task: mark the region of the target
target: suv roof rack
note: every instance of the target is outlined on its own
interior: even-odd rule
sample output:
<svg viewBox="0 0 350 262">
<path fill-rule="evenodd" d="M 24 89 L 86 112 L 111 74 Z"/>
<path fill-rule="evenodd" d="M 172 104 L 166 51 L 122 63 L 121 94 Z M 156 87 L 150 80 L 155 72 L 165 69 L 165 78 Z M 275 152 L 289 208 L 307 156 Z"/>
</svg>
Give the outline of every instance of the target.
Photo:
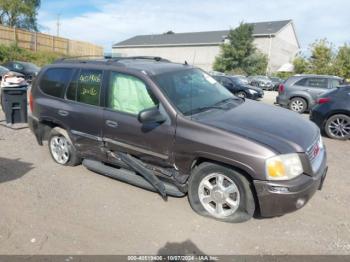
<svg viewBox="0 0 350 262">
<path fill-rule="evenodd" d="M 117 62 L 121 60 L 148 60 L 160 62 L 170 62 L 170 60 L 165 59 L 161 57 L 155 56 L 132 56 L 128 57 L 116 57 L 108 59 L 108 60 L 113 62 Z"/>
<path fill-rule="evenodd" d="M 124 60 L 148 60 L 160 62 L 170 62 L 170 60 L 155 56 L 140 56 L 120 57 L 115 57 L 113 58 L 109 56 L 78 56 L 76 57 L 67 57 L 61 58 L 55 61 L 54 63 L 67 62 L 79 62 L 83 63 L 94 62 L 104 62 L 109 63 L 118 62 Z"/>
</svg>

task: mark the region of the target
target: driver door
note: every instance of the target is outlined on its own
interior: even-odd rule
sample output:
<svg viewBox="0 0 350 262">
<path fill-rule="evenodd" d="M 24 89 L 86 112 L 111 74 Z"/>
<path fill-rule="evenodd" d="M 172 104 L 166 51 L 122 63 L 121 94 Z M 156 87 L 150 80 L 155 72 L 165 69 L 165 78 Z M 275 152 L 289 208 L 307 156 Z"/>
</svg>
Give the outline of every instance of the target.
<svg viewBox="0 0 350 262">
<path fill-rule="evenodd" d="M 139 158 L 144 161 L 164 166 L 171 166 L 173 163 L 172 149 L 175 137 L 175 127 L 167 113 L 157 98 L 153 94 L 146 81 L 136 76 L 114 71 L 110 71 L 107 89 L 106 104 L 103 114 L 103 139 L 108 150 L 114 152 L 121 152 L 128 153 Z M 164 123 L 141 124 L 138 120 L 138 115 L 141 111 L 154 107 L 158 107 L 160 111 L 167 119 Z"/>
</svg>

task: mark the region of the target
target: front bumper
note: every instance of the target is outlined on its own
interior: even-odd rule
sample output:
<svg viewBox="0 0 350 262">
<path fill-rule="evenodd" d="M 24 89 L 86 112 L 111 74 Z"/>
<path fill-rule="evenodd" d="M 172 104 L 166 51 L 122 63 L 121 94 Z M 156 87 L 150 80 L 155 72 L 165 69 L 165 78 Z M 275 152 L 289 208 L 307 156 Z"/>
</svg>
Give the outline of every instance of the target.
<svg viewBox="0 0 350 262">
<path fill-rule="evenodd" d="M 251 99 L 256 100 L 262 99 L 264 97 L 264 93 L 262 92 L 258 92 L 253 94 L 249 93 L 248 92 L 247 98 Z"/>
<path fill-rule="evenodd" d="M 262 217 L 270 217 L 279 216 L 294 211 L 303 207 L 312 197 L 316 191 L 321 189 L 328 170 L 326 163 L 326 156 L 325 156 L 318 172 L 313 176 L 303 174 L 292 180 L 288 181 L 263 181 L 257 180 L 253 182 L 256 190 L 260 208 L 260 213 Z"/>
</svg>

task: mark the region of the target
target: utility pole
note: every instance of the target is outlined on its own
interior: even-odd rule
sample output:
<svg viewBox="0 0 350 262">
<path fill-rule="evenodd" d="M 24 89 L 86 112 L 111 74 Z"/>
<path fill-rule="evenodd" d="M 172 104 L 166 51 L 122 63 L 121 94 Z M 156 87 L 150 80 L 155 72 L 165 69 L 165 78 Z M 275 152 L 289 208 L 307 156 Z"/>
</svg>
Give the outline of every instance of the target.
<svg viewBox="0 0 350 262">
<path fill-rule="evenodd" d="M 57 29 L 57 37 L 59 37 L 60 33 L 60 24 L 61 26 L 60 21 L 60 14 L 57 14 L 57 25 L 56 23 Z"/>
</svg>

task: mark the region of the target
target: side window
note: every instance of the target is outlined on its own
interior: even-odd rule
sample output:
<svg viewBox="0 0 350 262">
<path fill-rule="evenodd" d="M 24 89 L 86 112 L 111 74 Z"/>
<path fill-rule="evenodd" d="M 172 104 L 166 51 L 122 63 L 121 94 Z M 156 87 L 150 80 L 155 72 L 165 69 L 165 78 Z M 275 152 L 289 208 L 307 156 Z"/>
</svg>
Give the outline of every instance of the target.
<svg viewBox="0 0 350 262">
<path fill-rule="evenodd" d="M 222 82 L 225 87 L 230 87 L 232 84 L 231 80 L 227 79 L 228 78 L 223 78 L 223 81 Z"/>
<path fill-rule="evenodd" d="M 328 88 L 328 79 L 324 78 L 309 78 L 307 82 L 307 86 L 315 88 Z"/>
<path fill-rule="evenodd" d="M 332 79 L 330 80 L 331 82 L 331 88 L 336 88 L 341 85 L 341 80 L 336 79 Z"/>
<path fill-rule="evenodd" d="M 98 106 L 100 103 L 100 98 L 102 79 L 103 71 L 99 70 L 82 69 L 80 72 L 75 75 L 68 88 L 66 96 L 70 100 L 77 101 L 83 103 Z"/>
<path fill-rule="evenodd" d="M 115 72 L 111 72 L 109 84 L 108 94 L 108 98 L 107 107 L 114 110 L 118 111 L 132 114 L 137 115 L 141 111 L 158 105 L 159 103 L 155 97 L 152 94 L 149 89 L 144 82 L 137 78 L 133 76 Z"/>
<path fill-rule="evenodd" d="M 307 78 L 304 78 L 300 80 L 295 83 L 295 85 L 302 86 L 307 86 Z"/>
<path fill-rule="evenodd" d="M 45 72 L 40 81 L 39 87 L 45 94 L 50 95 L 56 97 L 63 98 L 65 90 L 66 87 L 72 76 L 72 74 L 73 70 L 68 68 L 55 68 L 53 69 L 49 69 Z"/>
</svg>

